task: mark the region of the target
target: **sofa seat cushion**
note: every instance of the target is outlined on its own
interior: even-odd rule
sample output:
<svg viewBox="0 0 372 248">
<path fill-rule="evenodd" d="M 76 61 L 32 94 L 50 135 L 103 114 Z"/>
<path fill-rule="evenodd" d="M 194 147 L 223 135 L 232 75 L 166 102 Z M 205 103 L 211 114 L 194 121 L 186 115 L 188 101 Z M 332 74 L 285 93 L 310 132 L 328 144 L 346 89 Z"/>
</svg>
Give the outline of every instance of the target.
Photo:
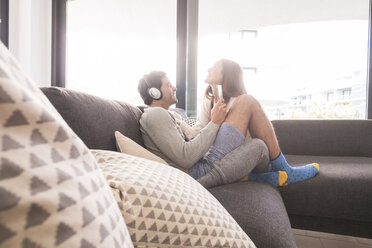
<svg viewBox="0 0 372 248">
<path fill-rule="evenodd" d="M 289 215 L 310 216 L 362 221 L 372 221 L 372 158 L 364 157 L 343 157 L 286 155 L 287 160 L 292 166 L 301 165 L 312 162 L 317 162 L 320 166 L 320 171 L 318 175 L 311 179 L 284 187 L 279 188 Z"/>
<path fill-rule="evenodd" d="M 221 203 L 250 237 L 257 247 L 274 248 L 287 248 L 296 247 L 287 213 L 281 196 L 278 190 L 267 184 L 256 182 L 240 182 L 238 183 L 230 184 L 212 188 L 209 190 Z"/>
</svg>

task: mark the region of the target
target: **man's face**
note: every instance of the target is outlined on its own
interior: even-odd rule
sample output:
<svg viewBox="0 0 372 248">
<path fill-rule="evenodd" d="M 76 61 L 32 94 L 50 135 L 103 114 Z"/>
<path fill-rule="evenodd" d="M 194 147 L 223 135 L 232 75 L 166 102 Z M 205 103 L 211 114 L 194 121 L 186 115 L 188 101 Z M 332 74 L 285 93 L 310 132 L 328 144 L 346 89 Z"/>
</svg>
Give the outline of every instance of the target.
<svg viewBox="0 0 372 248">
<path fill-rule="evenodd" d="M 168 77 L 165 77 L 161 79 L 162 83 L 161 89 L 162 95 L 161 102 L 162 100 L 165 105 L 169 105 L 170 106 L 177 103 L 178 101 L 178 100 L 175 93 L 176 93 L 177 88 L 171 84 L 170 79 L 169 81 Z"/>
</svg>

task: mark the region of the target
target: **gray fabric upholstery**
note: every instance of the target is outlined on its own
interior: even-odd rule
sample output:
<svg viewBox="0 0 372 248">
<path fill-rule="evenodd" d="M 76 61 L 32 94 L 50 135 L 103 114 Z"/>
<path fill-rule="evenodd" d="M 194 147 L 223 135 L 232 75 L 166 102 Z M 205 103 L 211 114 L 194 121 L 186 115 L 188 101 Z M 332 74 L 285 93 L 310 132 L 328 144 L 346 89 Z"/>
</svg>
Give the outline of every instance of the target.
<svg viewBox="0 0 372 248">
<path fill-rule="evenodd" d="M 320 232 L 333 233 L 343 235 L 368 238 L 371 239 L 372 237 L 372 226 L 371 222 L 365 221 L 356 221 L 339 219 L 320 217 L 309 216 L 297 215 L 289 214 L 290 221 L 293 228 L 308 230 L 316 231 Z"/>
<path fill-rule="evenodd" d="M 90 149 L 102 149 L 116 151 L 114 132 L 118 131 L 143 146 L 143 142 L 139 127 L 139 119 L 142 113 L 137 107 L 123 102 L 105 99 L 95 96 L 67 89 L 55 87 L 46 87 L 41 89 L 72 129 L 83 141 Z"/>
<path fill-rule="evenodd" d="M 372 120 L 274 120 L 272 123 L 276 132 L 283 154 L 299 155 L 333 156 L 359 156 L 372 157 Z"/>
<path fill-rule="evenodd" d="M 285 187 L 280 190 L 292 224 L 295 228 L 372 238 L 372 120 L 276 120 L 272 122 L 278 138 L 280 146 L 289 163 L 293 165 L 301 165 L 317 161 L 320 165 L 320 173 L 312 179 Z"/>
<path fill-rule="evenodd" d="M 292 214 L 310 216 L 320 216 L 330 218 L 336 218 L 349 220 L 372 221 L 372 158 L 360 157 L 336 157 L 314 156 L 304 156 L 286 155 L 287 161 L 292 165 L 302 165 L 311 162 L 318 162 L 320 166 L 320 172 L 313 178 L 299 183 L 293 184 L 280 188 L 280 191 L 285 202 L 288 213 Z"/>
<path fill-rule="evenodd" d="M 277 189 L 267 184 L 256 182 L 241 182 L 212 188 L 209 190 L 222 204 L 233 217 L 252 240 L 258 248 L 287 248 L 296 247 L 287 213 L 284 207 L 282 199 Z"/>
<path fill-rule="evenodd" d="M 318 175 L 312 179 L 280 188 L 281 193 L 289 216 L 320 217 L 327 219 L 338 220 L 353 222 L 369 222 L 370 230 L 372 229 L 372 158 L 364 157 L 345 157 L 323 156 L 309 156 L 287 155 L 287 161 L 292 165 L 301 165 L 312 162 L 318 162 L 320 166 L 320 171 Z M 357 229 L 363 230 L 363 225 Z M 344 227 L 350 229 L 351 225 Z M 369 237 L 372 238 L 372 231 Z M 364 229 L 363 233 L 368 231 Z"/>
</svg>

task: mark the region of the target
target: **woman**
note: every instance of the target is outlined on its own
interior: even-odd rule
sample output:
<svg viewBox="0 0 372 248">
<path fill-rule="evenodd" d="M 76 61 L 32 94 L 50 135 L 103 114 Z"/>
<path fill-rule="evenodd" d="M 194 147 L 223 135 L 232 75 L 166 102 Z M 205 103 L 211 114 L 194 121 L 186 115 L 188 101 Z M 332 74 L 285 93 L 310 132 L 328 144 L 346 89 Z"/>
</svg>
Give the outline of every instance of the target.
<svg viewBox="0 0 372 248">
<path fill-rule="evenodd" d="M 261 181 L 276 185 L 281 173 L 285 172 L 287 177 L 285 185 L 309 179 L 317 174 L 319 170 L 319 165 L 315 163 L 297 167 L 293 167 L 289 165 L 281 151 L 273 128 L 270 122 L 266 116 L 259 103 L 254 97 L 247 95 L 243 81 L 243 77 L 241 67 L 236 63 L 230 60 L 223 59 L 218 61 L 208 70 L 208 74 L 205 82 L 209 85 L 206 90 L 201 113 L 198 117 L 198 122 L 194 127 L 190 129 L 181 126 L 188 139 L 192 139 L 210 120 L 210 114 L 214 104 L 220 97 L 218 90 L 218 85 L 221 85 L 222 91 L 222 97 L 227 106 L 227 111 L 233 111 L 242 117 L 234 123 L 238 128 L 246 137 L 246 144 L 253 138 L 262 139 L 268 148 L 271 167 L 270 172 L 264 173 L 251 173 L 248 180 Z M 214 181 L 210 177 L 207 181 Z M 202 177 L 199 181 L 204 182 Z M 230 169 L 226 166 L 225 170 Z M 214 173 L 208 173 L 207 176 Z"/>
</svg>

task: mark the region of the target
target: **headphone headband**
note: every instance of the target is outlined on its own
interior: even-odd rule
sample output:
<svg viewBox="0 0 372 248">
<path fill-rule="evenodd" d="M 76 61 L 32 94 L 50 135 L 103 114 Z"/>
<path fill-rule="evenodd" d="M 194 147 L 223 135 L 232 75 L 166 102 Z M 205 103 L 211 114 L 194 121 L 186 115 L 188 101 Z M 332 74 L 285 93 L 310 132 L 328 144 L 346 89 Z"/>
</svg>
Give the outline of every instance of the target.
<svg viewBox="0 0 372 248">
<path fill-rule="evenodd" d="M 143 75 L 145 76 L 143 78 L 148 88 L 152 88 L 151 87 L 147 79 L 147 75 Z"/>
</svg>

